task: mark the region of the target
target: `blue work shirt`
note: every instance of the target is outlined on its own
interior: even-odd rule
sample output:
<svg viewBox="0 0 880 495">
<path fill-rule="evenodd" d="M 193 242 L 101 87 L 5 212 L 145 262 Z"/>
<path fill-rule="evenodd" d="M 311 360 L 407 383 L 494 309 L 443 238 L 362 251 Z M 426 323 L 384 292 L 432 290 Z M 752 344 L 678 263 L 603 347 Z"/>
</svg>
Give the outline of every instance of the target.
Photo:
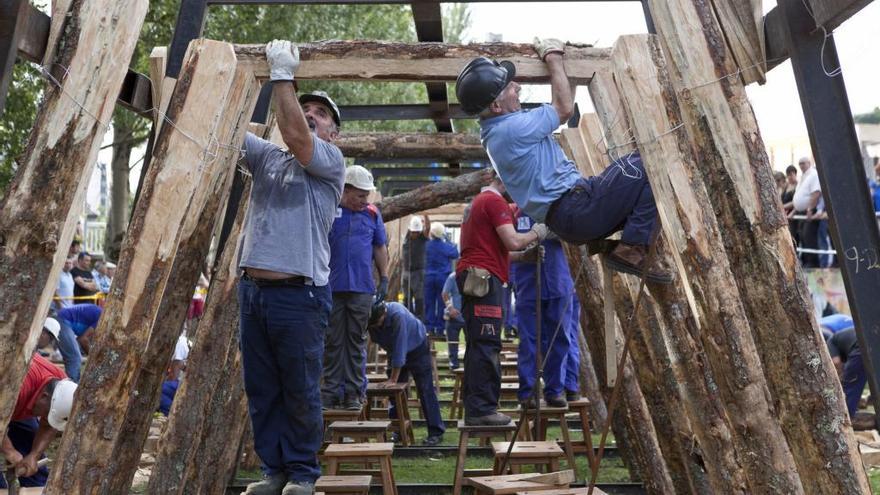
<svg viewBox="0 0 880 495">
<path fill-rule="evenodd" d="M 880 182 L 874 180 L 870 180 L 869 185 L 871 189 L 872 196 L 875 213 L 880 213 Z"/>
<path fill-rule="evenodd" d="M 58 318 L 70 327 L 76 336 L 82 336 L 88 329 L 97 327 L 102 312 L 102 308 L 94 304 L 81 304 L 61 309 L 58 313 Z"/>
<path fill-rule="evenodd" d="M 394 302 L 386 303 L 386 314 L 383 324 L 378 328 L 371 328 L 370 333 L 372 341 L 380 345 L 388 354 L 389 361 L 393 368 L 402 368 L 406 362 L 406 356 L 410 351 L 414 350 L 424 343 L 426 338 L 426 331 L 423 324 L 401 304 Z"/>
<path fill-rule="evenodd" d="M 545 251 L 545 256 L 542 265 L 542 277 L 541 296 L 544 300 L 562 297 L 570 297 L 573 291 L 573 282 L 568 264 L 560 241 L 555 239 L 542 241 Z M 529 263 L 517 262 L 511 264 L 512 279 L 515 287 L 517 302 L 524 301 L 536 301 L 536 286 L 535 281 L 536 263 Z M 515 219 L 514 224 L 516 231 L 521 233 L 528 232 L 532 228 L 534 221 L 531 217 L 520 211 Z"/>
<path fill-rule="evenodd" d="M 456 277 L 456 273 L 451 273 L 447 278 L 442 289 L 442 293 L 448 295 L 451 299 L 453 303 L 453 307 L 461 313 L 462 309 L 462 297 L 457 284 Z M 464 321 L 461 314 L 454 320 L 462 322 Z"/>
<path fill-rule="evenodd" d="M 851 328 L 854 328 L 854 321 L 850 316 L 838 313 L 821 318 L 819 321 L 820 326 L 824 327 L 834 333 Z"/>
<path fill-rule="evenodd" d="M 573 162 L 566 157 L 552 133 L 560 126 L 559 116 L 554 107 L 546 104 L 537 108 L 515 112 L 487 119 L 481 120 L 481 140 L 494 167 L 512 198 L 521 209 L 538 222 L 545 222 L 547 212 L 551 204 L 574 186 L 575 182 L 581 177 Z"/>
<path fill-rule="evenodd" d="M 330 263 L 330 287 L 333 292 L 346 292 L 369 293 L 375 292 L 375 284 L 373 276 L 373 247 L 383 246 L 387 244 L 385 227 L 380 213 L 374 205 L 368 205 L 367 209 L 357 212 L 341 206 L 337 209 L 337 213 L 329 234 L 329 240 L 331 252 Z"/>
<path fill-rule="evenodd" d="M 426 244 L 425 265 L 425 273 L 429 276 L 436 275 L 441 276 L 445 276 L 452 271 L 451 261 L 459 258 L 459 253 L 457 247 L 453 244 L 442 239 L 433 238 Z"/>
</svg>

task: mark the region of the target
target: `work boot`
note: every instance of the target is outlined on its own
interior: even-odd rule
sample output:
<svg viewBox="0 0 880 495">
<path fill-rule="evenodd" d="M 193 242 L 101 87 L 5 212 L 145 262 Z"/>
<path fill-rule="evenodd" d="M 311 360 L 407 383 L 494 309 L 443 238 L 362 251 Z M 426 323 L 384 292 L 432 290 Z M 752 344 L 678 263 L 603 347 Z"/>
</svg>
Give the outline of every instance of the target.
<svg viewBox="0 0 880 495">
<path fill-rule="evenodd" d="M 531 396 L 524 400 L 521 400 L 520 403 L 521 408 L 526 409 L 536 409 L 537 407 L 537 402 L 535 396 Z"/>
<path fill-rule="evenodd" d="M 552 397 L 546 397 L 545 400 L 548 407 L 559 408 L 566 408 L 568 405 L 566 399 L 563 395 Z"/>
<path fill-rule="evenodd" d="M 496 412 L 496 413 L 484 416 L 475 417 L 471 416 L 466 416 L 465 423 L 468 426 L 502 426 L 510 424 L 512 420 L 510 417 L 504 414 Z"/>
<path fill-rule="evenodd" d="M 620 242 L 613 250 L 610 254 L 605 257 L 605 265 L 609 268 L 616 271 L 641 276 L 645 272 L 645 277 L 647 281 L 662 284 L 670 284 L 672 281 L 672 274 L 655 255 L 652 265 L 645 270 L 644 265 L 646 261 L 648 249 L 646 245 L 637 245 Z"/>
<path fill-rule="evenodd" d="M 362 404 L 359 397 L 346 397 L 343 407 L 345 410 L 354 411 L 361 410 Z"/>
<path fill-rule="evenodd" d="M 432 447 L 440 445 L 442 441 L 442 435 L 433 435 L 428 437 L 420 444 L 423 446 Z"/>
<path fill-rule="evenodd" d="M 399 443 L 400 441 L 400 434 L 397 432 L 392 432 L 390 436 L 390 442 L 393 443 Z"/>
<path fill-rule="evenodd" d="M 575 391 L 567 391 L 565 397 L 567 402 L 575 402 L 580 400 L 581 396 L 579 392 Z"/>
<path fill-rule="evenodd" d="M 289 481 L 286 485 L 281 493 L 283 495 L 313 495 L 315 492 L 315 486 L 313 483 L 302 481 Z"/>
<path fill-rule="evenodd" d="M 281 495 L 282 491 L 287 483 L 287 476 L 283 473 L 278 473 L 269 476 L 265 476 L 263 480 L 249 484 L 246 489 L 243 495 Z"/>
</svg>

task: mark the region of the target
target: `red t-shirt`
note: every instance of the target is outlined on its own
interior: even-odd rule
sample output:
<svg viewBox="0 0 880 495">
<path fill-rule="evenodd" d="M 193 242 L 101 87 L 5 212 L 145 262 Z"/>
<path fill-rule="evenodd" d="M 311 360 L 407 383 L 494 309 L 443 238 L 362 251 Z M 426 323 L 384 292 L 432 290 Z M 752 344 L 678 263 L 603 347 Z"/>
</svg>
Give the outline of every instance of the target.
<svg viewBox="0 0 880 495">
<path fill-rule="evenodd" d="M 62 379 L 67 378 L 66 374 L 58 367 L 37 353 L 34 353 L 33 357 L 26 375 L 21 386 L 18 397 L 11 420 L 17 421 L 33 417 L 33 408 L 43 389 L 52 379 Z"/>
<path fill-rule="evenodd" d="M 492 274 L 506 283 L 509 276 L 509 268 L 508 251 L 496 231 L 497 227 L 507 224 L 513 224 L 511 210 L 507 202 L 493 190 L 488 189 L 477 195 L 470 206 L 470 210 L 461 227 L 461 257 L 456 268 L 456 273 L 461 273 L 467 268 L 473 266 L 489 270 Z"/>
</svg>

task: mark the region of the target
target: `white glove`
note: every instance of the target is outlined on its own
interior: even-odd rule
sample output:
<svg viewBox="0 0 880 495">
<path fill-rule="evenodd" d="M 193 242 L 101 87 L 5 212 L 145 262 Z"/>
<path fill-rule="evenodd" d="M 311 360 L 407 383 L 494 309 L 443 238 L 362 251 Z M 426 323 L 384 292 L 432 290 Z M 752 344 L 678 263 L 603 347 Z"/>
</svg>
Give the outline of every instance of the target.
<svg viewBox="0 0 880 495">
<path fill-rule="evenodd" d="M 266 55 L 268 63 L 270 67 L 270 81 L 294 81 L 294 71 L 300 64 L 298 47 L 285 40 L 274 40 L 266 45 Z"/>
<path fill-rule="evenodd" d="M 550 232 L 548 227 L 544 224 L 540 223 L 536 223 L 532 226 L 531 230 L 537 234 L 537 242 L 540 242 L 544 240 Z"/>
<path fill-rule="evenodd" d="M 541 39 L 536 37 L 533 42 L 533 47 L 543 62 L 549 53 L 555 53 L 564 54 L 564 43 L 557 39 L 551 38 Z"/>
</svg>

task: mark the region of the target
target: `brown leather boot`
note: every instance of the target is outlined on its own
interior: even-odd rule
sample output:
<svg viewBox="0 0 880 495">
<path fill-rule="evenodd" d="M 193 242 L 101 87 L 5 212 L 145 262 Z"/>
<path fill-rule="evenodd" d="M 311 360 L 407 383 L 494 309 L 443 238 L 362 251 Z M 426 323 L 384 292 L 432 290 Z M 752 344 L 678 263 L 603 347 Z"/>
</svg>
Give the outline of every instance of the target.
<svg viewBox="0 0 880 495">
<path fill-rule="evenodd" d="M 605 257 L 605 265 L 609 268 L 620 272 L 632 274 L 638 276 L 644 275 L 647 281 L 663 284 L 670 284 L 672 281 L 672 273 L 655 257 L 651 266 L 646 268 L 644 265 L 647 260 L 648 251 L 647 246 L 628 244 L 621 241 L 613 250 L 610 254 Z"/>
</svg>

